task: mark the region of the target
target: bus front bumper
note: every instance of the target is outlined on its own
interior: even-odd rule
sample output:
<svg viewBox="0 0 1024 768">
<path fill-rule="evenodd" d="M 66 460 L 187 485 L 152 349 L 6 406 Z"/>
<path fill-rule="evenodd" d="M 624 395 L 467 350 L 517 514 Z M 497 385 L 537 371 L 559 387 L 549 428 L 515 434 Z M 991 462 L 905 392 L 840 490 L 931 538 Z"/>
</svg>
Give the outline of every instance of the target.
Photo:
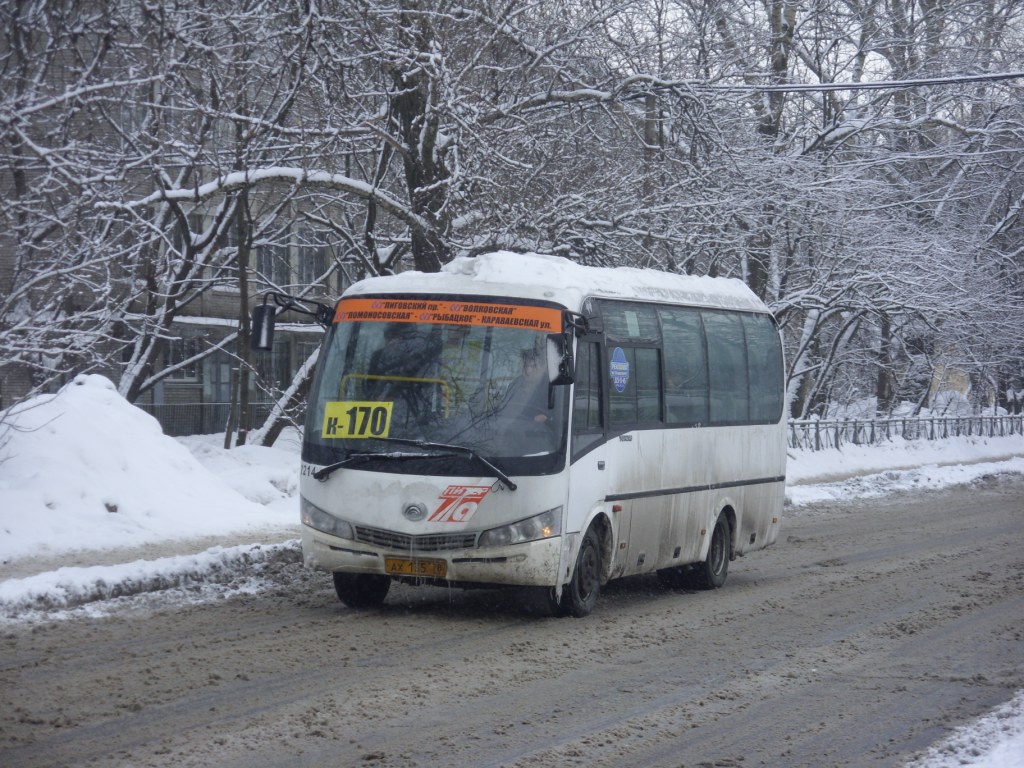
<svg viewBox="0 0 1024 768">
<path fill-rule="evenodd" d="M 558 536 L 509 546 L 413 553 L 376 547 L 363 542 L 339 538 L 302 524 L 302 546 L 305 566 L 312 569 L 337 572 L 379 574 L 414 580 L 433 581 L 472 585 L 555 586 L 559 569 L 563 537 Z"/>
</svg>

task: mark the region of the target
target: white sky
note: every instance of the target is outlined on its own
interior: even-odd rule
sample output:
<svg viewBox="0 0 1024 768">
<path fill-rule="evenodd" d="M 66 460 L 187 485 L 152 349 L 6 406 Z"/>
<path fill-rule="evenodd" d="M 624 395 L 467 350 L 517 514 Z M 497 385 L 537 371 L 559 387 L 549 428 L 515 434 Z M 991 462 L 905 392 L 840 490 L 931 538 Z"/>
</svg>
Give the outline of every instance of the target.
<svg viewBox="0 0 1024 768">
<path fill-rule="evenodd" d="M 0 425 L 0 568 L 34 561 L 51 562 L 62 554 L 156 546 L 163 556 L 95 566 L 62 567 L 0 580 L 0 622 L 39 619 L 42 604 L 46 619 L 60 618 L 60 608 L 80 605 L 67 615 L 103 615 L 111 585 L 137 584 L 139 592 L 188 586 L 193 599 L 203 599 L 210 573 L 232 568 L 243 560 L 246 575 L 233 581 L 228 592 L 259 591 L 259 564 L 294 545 L 281 531 L 297 533 L 298 444 L 294 437 L 281 439 L 281 447 L 221 449 L 222 437 L 208 436 L 177 439 L 164 436 L 156 420 L 125 402 L 108 379 L 95 375 L 80 376 L 57 396 L 40 397 L 0 419 L 15 427 L 5 433 Z M 791 451 L 787 468 L 789 515 L 812 514 L 814 501 L 875 496 L 898 490 L 945 487 L 1001 472 L 1024 473 L 1024 436 L 910 442 L 898 441 L 875 447 L 846 446 L 842 451 Z M 1011 701 L 937 745 L 911 768 L 1019 768 L 1024 765 L 1024 691 Z M 189 551 L 187 541 L 216 535 L 223 544 L 200 552 Z"/>
</svg>

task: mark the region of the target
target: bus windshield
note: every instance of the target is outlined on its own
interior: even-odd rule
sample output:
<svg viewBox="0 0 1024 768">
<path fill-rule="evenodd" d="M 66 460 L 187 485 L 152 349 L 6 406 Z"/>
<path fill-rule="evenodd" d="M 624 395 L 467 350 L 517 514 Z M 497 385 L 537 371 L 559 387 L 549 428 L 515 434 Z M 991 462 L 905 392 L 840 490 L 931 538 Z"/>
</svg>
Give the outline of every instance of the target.
<svg viewBox="0 0 1024 768">
<path fill-rule="evenodd" d="M 566 387 L 549 385 L 546 344 L 548 333 L 561 332 L 561 309 L 551 306 L 443 299 L 382 297 L 341 300 L 321 358 L 309 405 L 302 457 L 308 462 L 323 465 L 341 463 L 375 471 L 442 475 L 485 474 L 487 462 L 508 473 L 547 474 L 564 467 L 566 424 Z"/>
</svg>

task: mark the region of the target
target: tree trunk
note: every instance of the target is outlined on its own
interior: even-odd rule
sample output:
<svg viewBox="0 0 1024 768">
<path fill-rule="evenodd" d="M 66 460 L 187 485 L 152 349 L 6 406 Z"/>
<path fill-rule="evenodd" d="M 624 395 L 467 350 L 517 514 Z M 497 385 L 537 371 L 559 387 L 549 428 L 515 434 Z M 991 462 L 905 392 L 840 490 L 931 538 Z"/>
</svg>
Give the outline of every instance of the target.
<svg viewBox="0 0 1024 768">
<path fill-rule="evenodd" d="M 435 81 L 432 65 L 410 67 L 407 62 L 396 62 L 392 69 L 393 93 L 391 101 L 391 113 L 397 124 L 403 147 L 403 166 L 412 211 L 433 225 L 428 232 L 413 228 L 411 235 L 411 248 L 415 269 L 425 272 L 437 272 L 449 258 L 444 236 L 451 227 L 447 206 L 449 173 L 443 160 L 444 149 L 438 146 L 440 119 L 434 103 L 437 97 L 435 89 L 441 87 Z M 424 61 L 431 56 L 432 31 L 429 24 L 413 13 L 404 10 L 401 17 L 399 35 L 409 50 L 421 53 Z"/>
<path fill-rule="evenodd" d="M 248 276 L 251 246 L 251 231 L 247 191 L 242 190 L 240 202 L 236 210 L 236 228 L 238 245 L 237 260 L 239 299 L 238 311 L 239 333 L 236 349 L 236 353 L 239 359 L 239 374 L 238 379 L 239 401 L 236 445 L 244 445 L 250 426 L 250 379 L 251 363 Z"/>
<path fill-rule="evenodd" d="M 894 403 L 894 377 L 892 368 L 891 351 L 892 338 L 891 321 L 887 315 L 882 315 L 880 331 L 880 340 L 877 359 L 879 368 L 876 383 L 876 407 L 878 415 L 886 415 L 891 413 Z"/>
</svg>

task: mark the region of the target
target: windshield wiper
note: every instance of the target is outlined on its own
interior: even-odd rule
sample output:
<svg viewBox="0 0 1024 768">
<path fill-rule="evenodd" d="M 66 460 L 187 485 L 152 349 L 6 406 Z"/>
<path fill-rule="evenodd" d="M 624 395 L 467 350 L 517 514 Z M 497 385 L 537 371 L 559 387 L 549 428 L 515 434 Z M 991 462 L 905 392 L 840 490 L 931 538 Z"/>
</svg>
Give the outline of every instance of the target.
<svg viewBox="0 0 1024 768">
<path fill-rule="evenodd" d="M 433 456 L 462 455 L 473 459 L 486 468 L 511 491 L 516 491 L 517 485 L 506 473 L 476 451 L 469 447 L 417 439 L 388 437 L 378 439 L 403 445 L 408 445 L 430 451 L 441 451 L 433 454 L 390 452 L 352 454 L 340 461 L 322 468 L 313 474 L 314 479 L 322 481 L 337 469 L 376 458 L 389 460 L 394 459 L 429 458 Z"/>
<path fill-rule="evenodd" d="M 392 452 L 368 452 L 351 454 L 344 459 L 324 467 L 314 472 L 312 476 L 319 481 L 323 481 L 336 470 L 375 459 L 395 460 L 422 458 L 426 455 L 422 453 Z"/>
<path fill-rule="evenodd" d="M 470 457 L 491 471 L 509 490 L 513 491 L 517 490 L 517 484 L 510 479 L 508 475 L 471 447 L 409 438 L 381 438 L 389 442 L 418 447 L 427 450 L 437 450 Z"/>
</svg>

